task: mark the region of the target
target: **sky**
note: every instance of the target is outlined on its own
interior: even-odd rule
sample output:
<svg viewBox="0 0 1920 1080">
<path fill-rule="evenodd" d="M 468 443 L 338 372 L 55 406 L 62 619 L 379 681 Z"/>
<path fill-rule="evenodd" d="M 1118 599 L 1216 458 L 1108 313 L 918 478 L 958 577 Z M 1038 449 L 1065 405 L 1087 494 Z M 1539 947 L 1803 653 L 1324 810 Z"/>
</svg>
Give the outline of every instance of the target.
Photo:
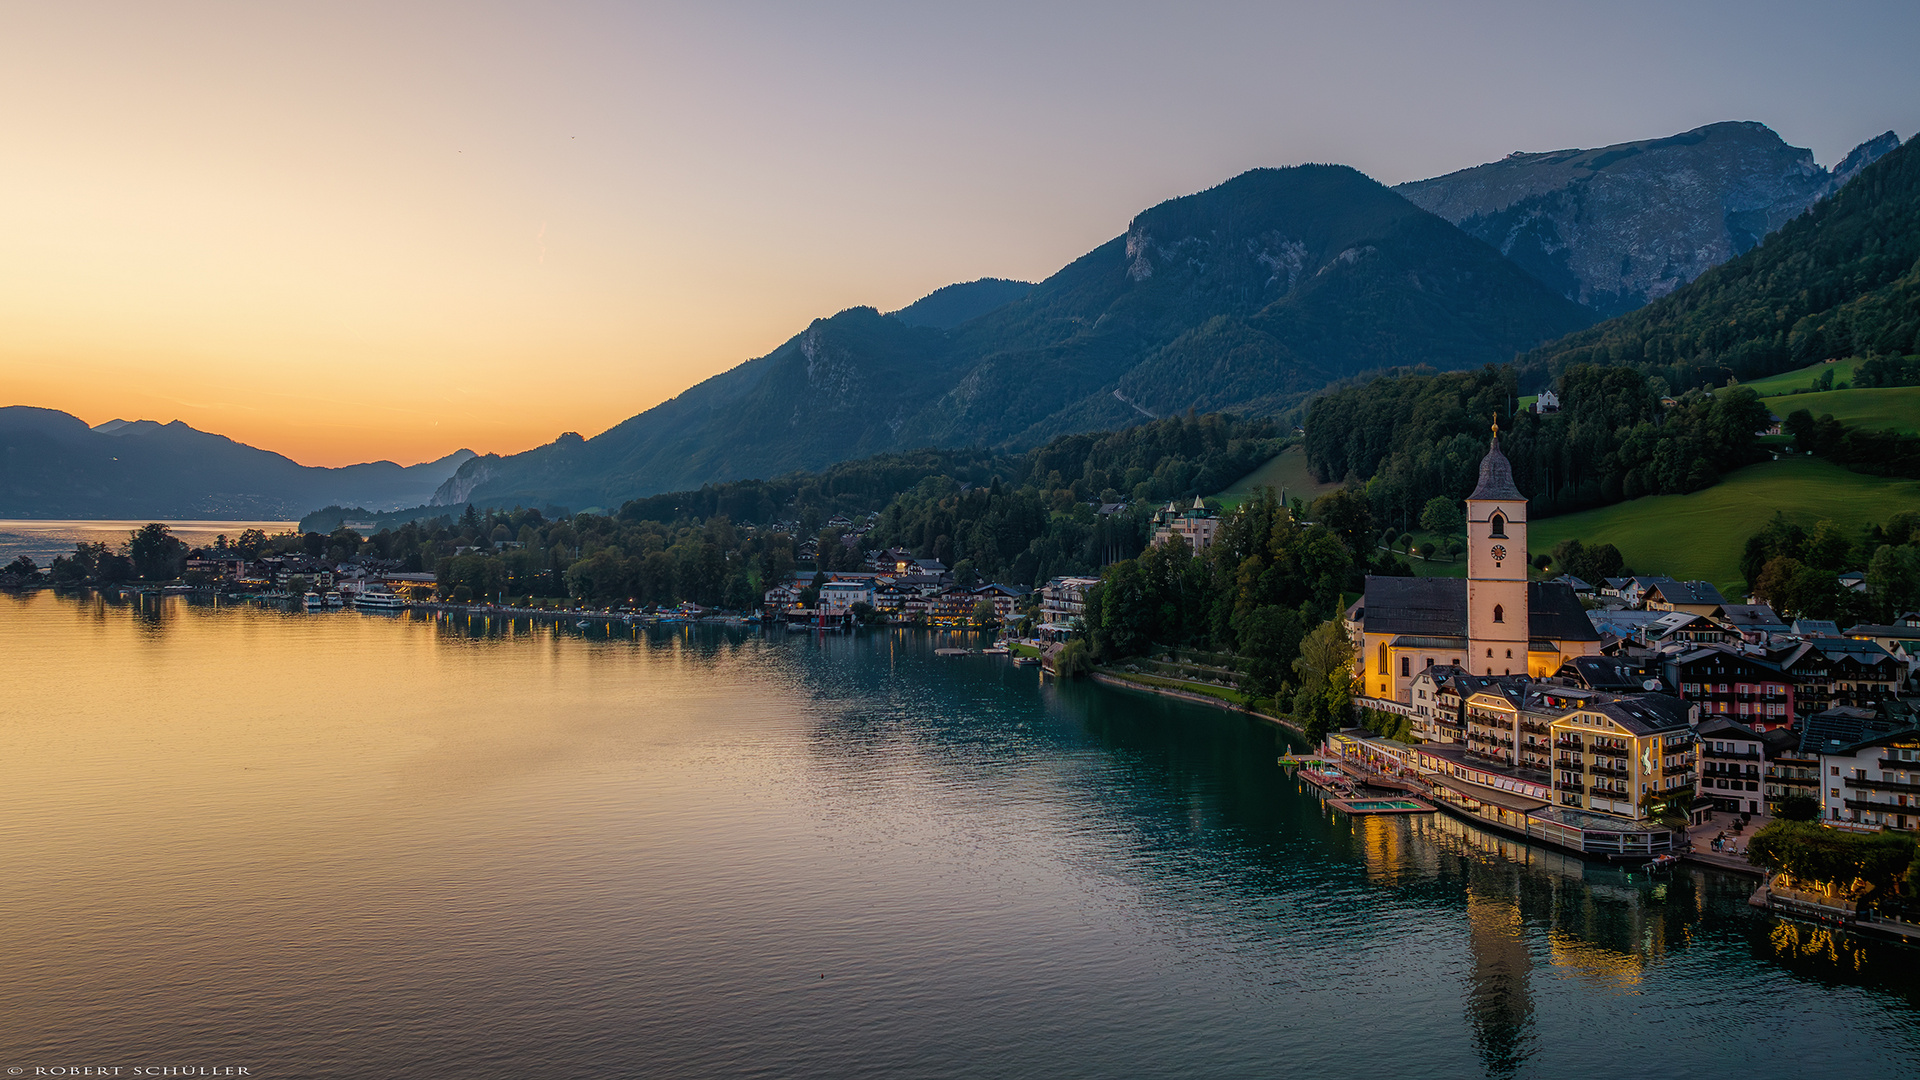
<svg viewBox="0 0 1920 1080">
<path fill-rule="evenodd" d="M 856 304 L 893 310 L 945 284 L 987 276 L 1038 280 L 1117 234 L 1137 211 L 1259 166 L 1340 161 L 1391 185 L 1526 152 L 1659 137 L 1720 120 L 1761 120 L 1827 165 L 1880 131 L 1920 132 L 1920 4 L 1906 3 L 1068 3 L 336 3 L 324 5 L 0 3 L 0 402 L 63 409 L 86 420 L 175 419 L 317 465 L 432 459 L 458 448 L 515 453 L 572 430 L 591 436 Z"/>
</svg>

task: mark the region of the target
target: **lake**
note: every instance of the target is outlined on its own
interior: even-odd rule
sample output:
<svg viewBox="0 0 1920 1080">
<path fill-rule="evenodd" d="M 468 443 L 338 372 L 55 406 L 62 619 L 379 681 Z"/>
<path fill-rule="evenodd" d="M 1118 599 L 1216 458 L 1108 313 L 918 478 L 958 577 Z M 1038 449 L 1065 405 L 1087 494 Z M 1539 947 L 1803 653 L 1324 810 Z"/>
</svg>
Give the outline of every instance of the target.
<svg viewBox="0 0 1920 1080">
<path fill-rule="evenodd" d="M 106 543 L 111 548 L 119 548 L 129 541 L 131 533 L 148 524 L 148 520 L 76 520 L 0 519 L 0 566 L 23 554 L 45 567 L 58 555 L 72 556 L 77 542 Z M 209 546 L 222 533 L 235 540 L 246 529 L 257 529 L 270 535 L 297 530 L 299 523 L 288 521 L 233 521 L 171 520 L 165 522 L 173 535 L 192 546 Z"/>
<path fill-rule="evenodd" d="M 1233 714 L 1084 683 L 1057 684 L 999 658 L 935 658 L 936 634 L 886 631 L 834 639 L 701 627 L 594 630 L 413 615 L 291 614 L 250 605 L 1 593 L 0 956 L 0 1067 L 247 1068 L 257 1077 L 1200 1077 L 1804 1075 L 1891 1077 L 1920 1074 L 1920 952 L 1773 920 L 1747 907 L 1750 879 L 1691 870 L 1655 880 L 1502 839 L 1442 816 L 1347 818 L 1275 766 L 1283 734 Z"/>
</svg>

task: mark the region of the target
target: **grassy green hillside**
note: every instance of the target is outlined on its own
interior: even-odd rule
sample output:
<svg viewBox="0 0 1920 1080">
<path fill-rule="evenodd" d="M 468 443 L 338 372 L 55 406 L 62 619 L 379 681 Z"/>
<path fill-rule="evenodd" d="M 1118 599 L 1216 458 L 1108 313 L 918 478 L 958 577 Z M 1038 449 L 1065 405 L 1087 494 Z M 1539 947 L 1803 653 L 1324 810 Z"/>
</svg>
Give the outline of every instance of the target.
<svg viewBox="0 0 1920 1080">
<path fill-rule="evenodd" d="M 1920 482 L 1864 476 L 1817 458 L 1800 456 L 1755 465 L 1736 471 L 1716 486 L 1689 495 L 1648 497 L 1594 510 L 1539 521 L 1531 524 L 1529 546 L 1534 555 L 1549 552 L 1557 542 L 1570 538 L 1615 544 L 1635 571 L 1714 582 L 1731 599 L 1745 590 L 1738 563 L 1746 540 L 1779 510 L 1805 526 L 1826 519 L 1850 528 L 1880 521 L 1901 510 L 1920 510 Z"/>
<path fill-rule="evenodd" d="M 1339 483 L 1321 483 L 1314 478 L 1308 467 L 1303 447 L 1295 444 L 1214 496 L 1225 509 L 1234 509 L 1261 488 L 1270 486 L 1283 491 L 1287 500 L 1298 497 L 1309 501 L 1339 488 Z"/>
<path fill-rule="evenodd" d="M 1815 418 L 1829 413 L 1845 425 L 1873 430 L 1894 429 L 1907 433 L 1920 433 L 1920 387 L 1886 387 L 1841 390 L 1765 398 L 1764 402 L 1775 414 L 1784 418 L 1797 409 L 1808 409 Z"/>
<path fill-rule="evenodd" d="M 1750 388 L 1763 397 L 1787 394 L 1793 391 L 1806 390 L 1827 371 L 1832 371 L 1835 386 L 1842 383 L 1851 384 L 1855 370 L 1860 362 L 1860 358 L 1846 358 L 1830 364 L 1824 362 L 1816 363 L 1790 371 L 1739 384 Z"/>
</svg>

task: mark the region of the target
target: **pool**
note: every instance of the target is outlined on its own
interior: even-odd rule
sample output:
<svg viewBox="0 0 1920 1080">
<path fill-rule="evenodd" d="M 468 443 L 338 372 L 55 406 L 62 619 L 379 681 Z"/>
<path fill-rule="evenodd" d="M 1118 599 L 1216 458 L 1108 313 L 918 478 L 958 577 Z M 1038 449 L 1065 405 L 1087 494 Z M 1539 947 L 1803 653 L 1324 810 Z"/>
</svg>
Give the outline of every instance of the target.
<svg viewBox="0 0 1920 1080">
<path fill-rule="evenodd" d="M 1435 807 L 1422 801 L 1409 798 L 1394 798 L 1390 799 L 1329 799 L 1330 805 L 1351 814 L 1431 813 L 1435 811 Z"/>
</svg>

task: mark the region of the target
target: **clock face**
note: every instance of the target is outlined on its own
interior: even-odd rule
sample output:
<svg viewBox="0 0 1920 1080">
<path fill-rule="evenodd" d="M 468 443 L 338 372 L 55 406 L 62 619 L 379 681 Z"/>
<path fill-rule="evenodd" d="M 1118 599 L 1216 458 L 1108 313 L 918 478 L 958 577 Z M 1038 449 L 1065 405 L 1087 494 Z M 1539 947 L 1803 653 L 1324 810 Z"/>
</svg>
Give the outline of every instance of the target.
<svg viewBox="0 0 1920 1080">
<path fill-rule="evenodd" d="M 1490 553 L 1497 562 L 1502 561 L 1507 557 L 1507 550 L 1503 544 L 1495 544 L 1491 549 Z"/>
</svg>

